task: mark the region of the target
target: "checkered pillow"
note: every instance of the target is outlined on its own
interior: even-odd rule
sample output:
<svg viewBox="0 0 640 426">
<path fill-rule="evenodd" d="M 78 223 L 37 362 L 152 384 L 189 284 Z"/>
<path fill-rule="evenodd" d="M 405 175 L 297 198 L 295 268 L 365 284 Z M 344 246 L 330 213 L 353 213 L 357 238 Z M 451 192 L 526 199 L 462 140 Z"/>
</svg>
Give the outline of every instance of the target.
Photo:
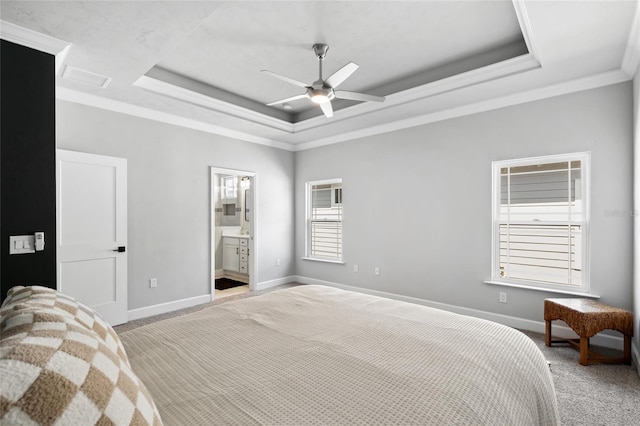
<svg viewBox="0 0 640 426">
<path fill-rule="evenodd" d="M 64 316 L 74 319 L 86 328 L 95 332 L 104 342 L 113 351 L 124 361 L 129 365 L 129 361 L 124 348 L 118 336 L 111 326 L 94 310 L 71 297 L 49 288 L 38 286 L 16 286 L 9 289 L 7 297 L 0 310 L 0 315 L 6 315 L 9 311 L 49 308 Z"/>
<path fill-rule="evenodd" d="M 154 402 L 144 385 L 131 370 L 128 361 L 123 360 L 97 333 L 71 315 L 51 306 L 38 306 L 20 302 L 21 307 L 14 309 L 18 302 L 15 298 L 2 306 L 0 316 L 0 424 L 69 424 L 162 425 L 161 420 Z"/>
</svg>

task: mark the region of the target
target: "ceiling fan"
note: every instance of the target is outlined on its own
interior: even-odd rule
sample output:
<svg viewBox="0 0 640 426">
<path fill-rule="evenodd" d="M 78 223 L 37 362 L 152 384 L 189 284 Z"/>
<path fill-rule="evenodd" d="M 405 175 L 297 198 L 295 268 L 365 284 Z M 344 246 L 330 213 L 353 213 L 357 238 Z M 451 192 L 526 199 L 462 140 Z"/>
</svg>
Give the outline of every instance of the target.
<svg viewBox="0 0 640 426">
<path fill-rule="evenodd" d="M 385 100 L 384 97 L 335 89 L 343 82 L 354 72 L 358 69 L 358 65 L 352 62 L 347 64 L 327 78 L 323 80 L 322 73 L 322 67 L 323 61 L 329 48 L 328 44 L 313 44 L 313 50 L 319 62 L 319 79 L 309 85 L 282 75 L 266 70 L 262 70 L 264 73 L 289 83 L 306 89 L 306 93 L 290 97 L 266 104 L 269 106 L 284 104 L 298 99 L 307 98 L 319 105 L 326 117 L 333 117 L 333 111 L 331 100 L 336 99 L 343 99 L 359 101 L 366 101 L 381 102 Z"/>
</svg>

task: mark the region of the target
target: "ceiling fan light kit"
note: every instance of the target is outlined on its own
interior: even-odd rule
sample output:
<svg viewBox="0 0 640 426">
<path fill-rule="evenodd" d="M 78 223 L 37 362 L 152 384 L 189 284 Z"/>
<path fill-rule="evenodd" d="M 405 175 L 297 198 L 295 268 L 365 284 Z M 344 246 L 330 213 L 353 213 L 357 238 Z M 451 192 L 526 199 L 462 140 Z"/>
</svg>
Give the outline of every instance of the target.
<svg viewBox="0 0 640 426">
<path fill-rule="evenodd" d="M 332 99 L 344 99 L 358 101 L 367 101 L 380 102 L 384 101 L 384 97 L 355 92 L 343 91 L 336 91 L 335 88 L 343 82 L 358 69 L 358 65 L 352 62 L 348 63 L 330 76 L 325 80 L 322 76 L 322 69 L 323 61 L 329 48 L 327 44 L 318 43 L 311 46 L 319 62 L 319 79 L 309 85 L 267 70 L 262 70 L 262 72 L 286 82 L 307 89 L 304 94 L 293 96 L 266 104 L 269 106 L 284 105 L 295 100 L 306 98 L 319 105 L 326 117 L 333 117 L 333 109 L 331 103 Z"/>
<path fill-rule="evenodd" d="M 329 102 L 331 100 L 335 98 L 335 93 L 334 95 L 333 89 L 328 89 L 323 88 L 319 89 L 309 89 L 309 96 L 311 101 L 315 103 L 320 104 L 325 102 Z"/>
</svg>

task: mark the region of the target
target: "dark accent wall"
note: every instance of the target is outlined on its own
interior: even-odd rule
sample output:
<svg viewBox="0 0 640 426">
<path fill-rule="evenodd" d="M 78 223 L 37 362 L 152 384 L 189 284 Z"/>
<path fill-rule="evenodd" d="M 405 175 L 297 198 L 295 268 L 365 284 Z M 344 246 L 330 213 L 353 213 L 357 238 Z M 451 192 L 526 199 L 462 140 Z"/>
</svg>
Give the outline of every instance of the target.
<svg viewBox="0 0 640 426">
<path fill-rule="evenodd" d="M 5 299 L 7 290 L 14 285 L 28 285 L 35 284 L 56 288 L 56 208 L 55 111 L 55 56 L 0 39 L 0 224 L 0 270 L 1 298 Z M 37 231 L 45 231 L 45 250 L 31 254 L 9 255 L 9 236 L 32 234 Z"/>
</svg>

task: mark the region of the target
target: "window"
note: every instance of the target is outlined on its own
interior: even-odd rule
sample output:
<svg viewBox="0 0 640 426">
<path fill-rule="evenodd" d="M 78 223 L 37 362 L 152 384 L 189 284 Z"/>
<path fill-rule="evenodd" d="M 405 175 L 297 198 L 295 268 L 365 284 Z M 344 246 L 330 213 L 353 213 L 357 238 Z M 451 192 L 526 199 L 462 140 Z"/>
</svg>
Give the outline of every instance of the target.
<svg viewBox="0 0 640 426">
<path fill-rule="evenodd" d="M 233 199 L 237 198 L 237 176 L 221 176 L 221 199 Z"/>
<path fill-rule="evenodd" d="M 589 153 L 572 154 L 493 162 L 493 251 L 492 282 L 552 290 L 589 293 L 588 260 L 589 210 L 588 188 L 590 157 Z"/>
<path fill-rule="evenodd" d="M 342 262 L 342 220 L 343 216 L 342 205 L 342 182 L 340 178 L 322 181 L 308 182 L 306 188 L 307 211 L 306 254 L 306 259 L 320 260 L 332 262 Z"/>
</svg>

